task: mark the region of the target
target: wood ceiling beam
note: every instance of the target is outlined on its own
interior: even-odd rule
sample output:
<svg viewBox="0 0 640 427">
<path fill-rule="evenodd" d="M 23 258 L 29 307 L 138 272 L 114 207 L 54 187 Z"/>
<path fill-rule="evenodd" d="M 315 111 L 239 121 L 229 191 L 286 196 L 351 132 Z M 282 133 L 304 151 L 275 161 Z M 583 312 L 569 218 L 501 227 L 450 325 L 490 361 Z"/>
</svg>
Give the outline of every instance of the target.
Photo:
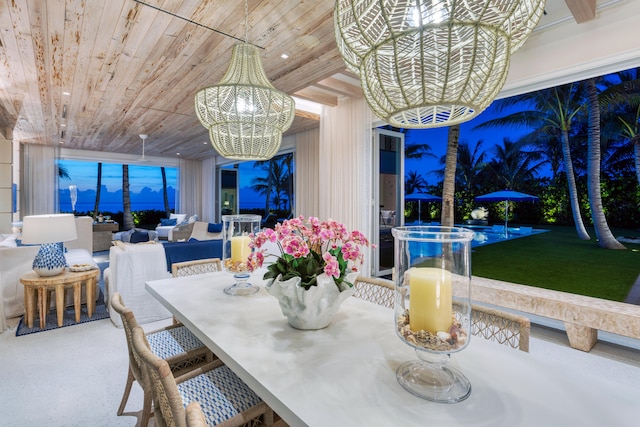
<svg viewBox="0 0 640 427">
<path fill-rule="evenodd" d="M 315 86 L 347 96 L 354 98 L 362 98 L 363 96 L 362 89 L 358 86 L 345 82 L 334 77 L 330 77 L 322 80 L 316 83 Z"/>
<path fill-rule="evenodd" d="M 565 0 L 565 2 L 572 14 L 575 20 L 578 24 L 589 21 L 595 19 L 596 5 L 596 0 Z"/>
<path fill-rule="evenodd" d="M 331 95 L 323 91 L 316 88 L 310 86 L 294 93 L 293 95 L 300 98 L 311 101 L 328 106 L 334 107 L 338 105 L 338 100 L 337 96 Z"/>
</svg>

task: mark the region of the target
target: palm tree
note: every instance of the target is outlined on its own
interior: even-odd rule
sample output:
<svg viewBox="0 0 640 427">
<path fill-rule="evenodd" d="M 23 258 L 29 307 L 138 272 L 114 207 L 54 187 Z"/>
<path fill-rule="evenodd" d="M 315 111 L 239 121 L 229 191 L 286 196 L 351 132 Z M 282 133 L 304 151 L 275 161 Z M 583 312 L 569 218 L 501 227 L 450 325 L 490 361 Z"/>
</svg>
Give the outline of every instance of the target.
<svg viewBox="0 0 640 427">
<path fill-rule="evenodd" d="M 441 222 L 442 226 L 453 227 L 455 220 L 454 215 L 455 209 L 455 187 L 456 169 L 458 150 L 460 129 L 460 125 L 453 125 L 448 128 L 447 148 L 445 164 L 445 168 L 443 184 Z"/>
<path fill-rule="evenodd" d="M 427 184 L 426 180 L 419 174 L 415 171 L 409 171 L 405 180 L 405 193 L 410 194 L 422 192 L 426 188 Z"/>
<path fill-rule="evenodd" d="M 620 144 L 616 153 L 613 154 L 613 161 L 626 161 L 628 148 L 632 148 L 636 178 L 640 185 L 640 68 L 630 70 L 622 71 L 615 74 L 619 82 L 611 83 L 600 95 L 600 103 L 604 108 L 606 118 L 604 123 L 616 126 L 619 136 L 623 138 L 626 144 Z"/>
<path fill-rule="evenodd" d="M 600 108 L 595 80 L 592 78 L 585 81 L 587 96 L 587 105 L 589 122 L 588 135 L 588 191 L 592 217 L 599 246 L 608 249 L 626 249 L 626 247 L 617 241 L 611 232 L 607 223 L 602 203 L 600 180 L 600 166 L 601 156 L 600 133 Z"/>
<path fill-rule="evenodd" d="M 459 143 L 456 170 L 456 185 L 469 195 L 475 195 L 479 186 L 479 177 L 486 165 L 485 158 L 486 152 L 481 150 L 484 140 L 479 140 L 472 151 L 471 151 L 468 143 L 464 141 Z M 440 161 L 442 164 L 446 164 L 446 157 Z"/>
<path fill-rule="evenodd" d="M 63 179 L 70 179 L 70 176 L 67 169 L 63 166 L 58 164 L 57 166 L 58 178 Z"/>
<path fill-rule="evenodd" d="M 122 166 L 123 175 L 122 176 L 123 181 L 122 185 L 123 195 L 123 222 L 124 230 L 130 230 L 134 228 L 134 224 L 131 209 L 130 195 L 129 180 L 129 170 L 128 165 L 124 164 Z"/>
<path fill-rule="evenodd" d="M 102 169 L 102 163 L 98 161 L 97 168 L 97 176 L 96 195 L 94 208 L 93 213 L 94 220 L 96 220 L 99 212 L 99 206 L 101 193 Z"/>
<path fill-rule="evenodd" d="M 253 178 L 251 182 L 252 189 L 258 193 L 266 196 L 266 214 L 268 214 L 271 206 L 271 199 L 273 196 L 273 204 L 277 210 L 285 199 L 286 189 L 290 186 L 289 179 L 291 173 L 287 166 L 288 161 L 286 156 L 278 156 L 266 161 L 255 162 L 254 167 L 260 167 L 266 172 L 266 176 Z M 289 202 L 291 197 L 289 196 Z"/>
<path fill-rule="evenodd" d="M 533 180 L 544 163 L 540 161 L 540 156 L 538 152 L 526 151 L 526 145 L 521 142 L 513 142 L 504 137 L 502 145 L 495 145 L 495 154 L 494 159 L 488 164 L 489 170 L 501 187 L 508 189 L 516 189 L 524 187 Z"/>
<path fill-rule="evenodd" d="M 170 215 L 170 207 L 168 198 L 167 183 L 165 167 L 161 167 L 161 171 L 163 188 L 163 192 L 164 208 L 166 215 L 167 219 Z"/>
<path fill-rule="evenodd" d="M 475 128 L 511 126 L 526 126 L 534 128 L 534 133 L 544 132 L 558 137 L 561 141 L 564 164 L 573 217 L 577 233 L 580 239 L 586 240 L 590 239 L 583 222 L 581 214 L 576 182 L 571 155 L 570 140 L 570 133 L 573 121 L 583 108 L 584 98 L 580 84 L 572 83 L 556 87 L 502 99 L 494 102 L 495 107 L 501 112 L 509 107 L 520 104 L 527 104 L 531 109 L 517 112 L 480 124 Z"/>
</svg>

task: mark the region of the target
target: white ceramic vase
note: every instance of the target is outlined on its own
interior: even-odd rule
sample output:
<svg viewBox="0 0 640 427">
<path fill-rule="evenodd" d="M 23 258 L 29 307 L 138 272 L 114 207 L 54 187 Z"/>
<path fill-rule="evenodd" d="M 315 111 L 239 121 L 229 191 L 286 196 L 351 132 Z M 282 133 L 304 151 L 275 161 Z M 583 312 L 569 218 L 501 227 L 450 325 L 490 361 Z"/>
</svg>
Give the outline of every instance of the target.
<svg viewBox="0 0 640 427">
<path fill-rule="evenodd" d="M 327 327 L 338 310 L 342 302 L 354 293 L 354 288 L 345 286 L 340 292 L 332 277 L 322 274 L 317 277 L 317 286 L 312 286 L 306 291 L 300 284 L 301 279 L 296 277 L 282 282 L 279 276 L 267 285 L 266 289 L 270 294 L 278 299 L 280 307 L 289 324 L 296 329 L 309 330 L 321 329 Z M 347 274 L 347 281 L 353 283 L 358 273 Z"/>
</svg>

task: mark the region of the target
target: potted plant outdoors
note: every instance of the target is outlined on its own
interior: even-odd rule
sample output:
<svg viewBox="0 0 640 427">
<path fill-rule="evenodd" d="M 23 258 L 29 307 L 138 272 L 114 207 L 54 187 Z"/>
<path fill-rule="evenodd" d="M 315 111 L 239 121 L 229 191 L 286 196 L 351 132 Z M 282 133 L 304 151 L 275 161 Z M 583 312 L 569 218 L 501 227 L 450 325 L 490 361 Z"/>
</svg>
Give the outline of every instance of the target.
<svg viewBox="0 0 640 427">
<path fill-rule="evenodd" d="M 368 240 L 360 231 L 348 231 L 344 225 L 334 220 L 320 221 L 314 217 L 305 218 L 301 216 L 276 225 L 275 229 L 266 229 L 253 236 L 251 244 L 256 249 L 249 258 L 249 269 L 253 271 L 262 266 L 268 256 L 266 246 L 276 244 L 280 253 L 275 261 L 269 265 L 263 278 L 270 281 L 266 287 L 269 293 L 278 299 L 282 311 L 291 326 L 300 329 L 321 329 L 328 325 L 342 302 L 354 293 L 353 282 L 364 259 L 363 248 L 371 246 Z"/>
</svg>

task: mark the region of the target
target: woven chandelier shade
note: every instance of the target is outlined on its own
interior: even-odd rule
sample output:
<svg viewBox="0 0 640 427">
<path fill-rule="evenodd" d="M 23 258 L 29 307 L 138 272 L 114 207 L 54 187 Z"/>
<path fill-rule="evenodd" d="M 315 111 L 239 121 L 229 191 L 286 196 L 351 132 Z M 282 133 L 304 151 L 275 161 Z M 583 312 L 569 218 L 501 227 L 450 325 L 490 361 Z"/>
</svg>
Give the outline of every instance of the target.
<svg viewBox="0 0 640 427">
<path fill-rule="evenodd" d="M 429 128 L 454 125 L 472 119 L 489 106 L 503 87 L 509 70 L 510 55 L 523 45 L 544 12 L 545 0 L 336 0 L 334 13 L 335 31 L 338 48 L 348 68 L 359 75 L 364 95 L 373 112 L 392 126 L 403 128 Z"/>
<path fill-rule="evenodd" d="M 268 160 L 277 153 L 281 144 L 282 134 L 290 127 L 294 117 L 295 105 L 292 97 L 275 89 L 265 75 L 257 47 L 247 43 L 239 43 L 234 46 L 231 60 L 228 70 L 218 85 L 201 89 L 195 96 L 195 107 L 198 119 L 209 131 L 211 143 L 216 151 L 225 158 L 240 160 Z"/>
</svg>

